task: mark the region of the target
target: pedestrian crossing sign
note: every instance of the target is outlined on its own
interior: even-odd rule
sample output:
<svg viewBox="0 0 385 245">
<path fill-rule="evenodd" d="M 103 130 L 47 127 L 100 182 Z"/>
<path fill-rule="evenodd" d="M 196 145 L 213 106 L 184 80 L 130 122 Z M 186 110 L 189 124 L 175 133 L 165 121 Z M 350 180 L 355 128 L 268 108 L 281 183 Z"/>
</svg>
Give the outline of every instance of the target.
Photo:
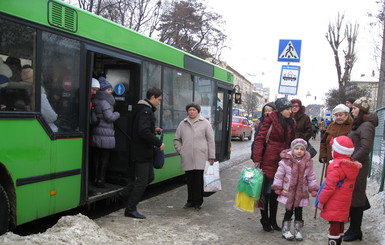
<svg viewBox="0 0 385 245">
<path fill-rule="evenodd" d="M 281 40 L 280 39 L 279 44 L 278 61 L 281 62 L 300 62 L 301 46 L 301 40 Z"/>
</svg>

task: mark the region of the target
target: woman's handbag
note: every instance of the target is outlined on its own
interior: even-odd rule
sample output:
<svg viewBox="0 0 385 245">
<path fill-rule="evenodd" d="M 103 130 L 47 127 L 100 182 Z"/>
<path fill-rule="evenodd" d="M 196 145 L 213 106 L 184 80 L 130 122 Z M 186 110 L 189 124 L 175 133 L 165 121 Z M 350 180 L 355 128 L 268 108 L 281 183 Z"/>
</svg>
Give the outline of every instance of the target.
<svg viewBox="0 0 385 245">
<path fill-rule="evenodd" d="M 159 147 L 154 147 L 154 155 L 153 160 L 154 158 L 153 165 L 155 169 L 160 169 L 164 167 L 164 162 L 165 162 L 164 158 L 165 158 L 164 152 L 162 149 L 161 151 Z M 162 133 L 160 140 L 163 142 L 163 135 Z"/>
<path fill-rule="evenodd" d="M 211 166 L 210 162 L 206 161 L 205 165 L 204 176 L 203 174 L 204 186 L 204 192 L 215 192 L 221 190 L 221 183 L 220 176 L 219 163 L 218 161 L 214 162 Z"/>
<path fill-rule="evenodd" d="M 310 143 L 309 141 L 308 144 L 307 151 L 310 153 L 311 157 L 312 158 L 317 155 L 317 151 L 315 149 Z"/>
</svg>

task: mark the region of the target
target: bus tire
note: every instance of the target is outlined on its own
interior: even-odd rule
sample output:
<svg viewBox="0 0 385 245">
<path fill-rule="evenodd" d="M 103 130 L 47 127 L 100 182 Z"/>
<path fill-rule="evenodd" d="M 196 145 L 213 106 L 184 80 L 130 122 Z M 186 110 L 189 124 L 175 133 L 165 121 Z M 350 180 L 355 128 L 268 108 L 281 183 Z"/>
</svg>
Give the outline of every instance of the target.
<svg viewBox="0 0 385 245">
<path fill-rule="evenodd" d="M 0 235 L 1 235 L 8 231 L 9 224 L 10 220 L 10 207 L 7 193 L 5 191 L 2 185 L 0 185 Z"/>
</svg>

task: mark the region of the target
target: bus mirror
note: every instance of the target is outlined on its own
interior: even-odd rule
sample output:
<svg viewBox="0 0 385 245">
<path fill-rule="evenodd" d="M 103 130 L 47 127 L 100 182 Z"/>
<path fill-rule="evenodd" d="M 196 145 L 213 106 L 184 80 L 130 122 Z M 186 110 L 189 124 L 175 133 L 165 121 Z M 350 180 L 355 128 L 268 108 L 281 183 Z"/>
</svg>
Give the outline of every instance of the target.
<svg viewBox="0 0 385 245">
<path fill-rule="evenodd" d="M 241 104 L 242 102 L 241 93 L 235 93 L 235 99 L 234 99 L 236 104 Z"/>
</svg>

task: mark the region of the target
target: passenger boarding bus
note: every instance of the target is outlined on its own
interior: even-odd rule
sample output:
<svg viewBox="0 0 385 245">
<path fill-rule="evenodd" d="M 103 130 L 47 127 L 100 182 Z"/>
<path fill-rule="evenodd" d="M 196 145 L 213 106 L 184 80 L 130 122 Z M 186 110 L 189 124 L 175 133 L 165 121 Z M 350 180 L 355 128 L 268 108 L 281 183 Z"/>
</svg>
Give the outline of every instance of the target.
<svg viewBox="0 0 385 245">
<path fill-rule="evenodd" d="M 180 121 L 187 116 L 184 106 L 193 101 L 201 105 L 201 114 L 210 121 L 215 132 L 216 148 L 216 159 L 222 161 L 230 158 L 231 113 L 233 93 L 233 74 L 229 71 L 83 10 L 59 1 L 41 0 L 0 0 L 0 194 L 0 234 L 21 224 L 116 195 L 126 185 L 130 171 L 130 140 L 132 124 L 132 107 L 144 97 L 147 89 L 154 86 L 162 89 L 164 93 L 161 107 L 157 111 L 157 126 L 164 128 L 165 164 L 163 169 L 155 170 L 155 182 L 160 182 L 184 174 L 180 167 L 180 158 L 173 146 L 174 133 Z M 116 147 L 111 154 L 107 171 L 106 188 L 97 188 L 92 185 L 93 166 L 90 142 L 90 95 L 91 79 L 103 74 L 114 87 L 115 109 L 121 116 L 115 123 Z M 53 113 L 53 120 L 47 109 Z"/>
</svg>

